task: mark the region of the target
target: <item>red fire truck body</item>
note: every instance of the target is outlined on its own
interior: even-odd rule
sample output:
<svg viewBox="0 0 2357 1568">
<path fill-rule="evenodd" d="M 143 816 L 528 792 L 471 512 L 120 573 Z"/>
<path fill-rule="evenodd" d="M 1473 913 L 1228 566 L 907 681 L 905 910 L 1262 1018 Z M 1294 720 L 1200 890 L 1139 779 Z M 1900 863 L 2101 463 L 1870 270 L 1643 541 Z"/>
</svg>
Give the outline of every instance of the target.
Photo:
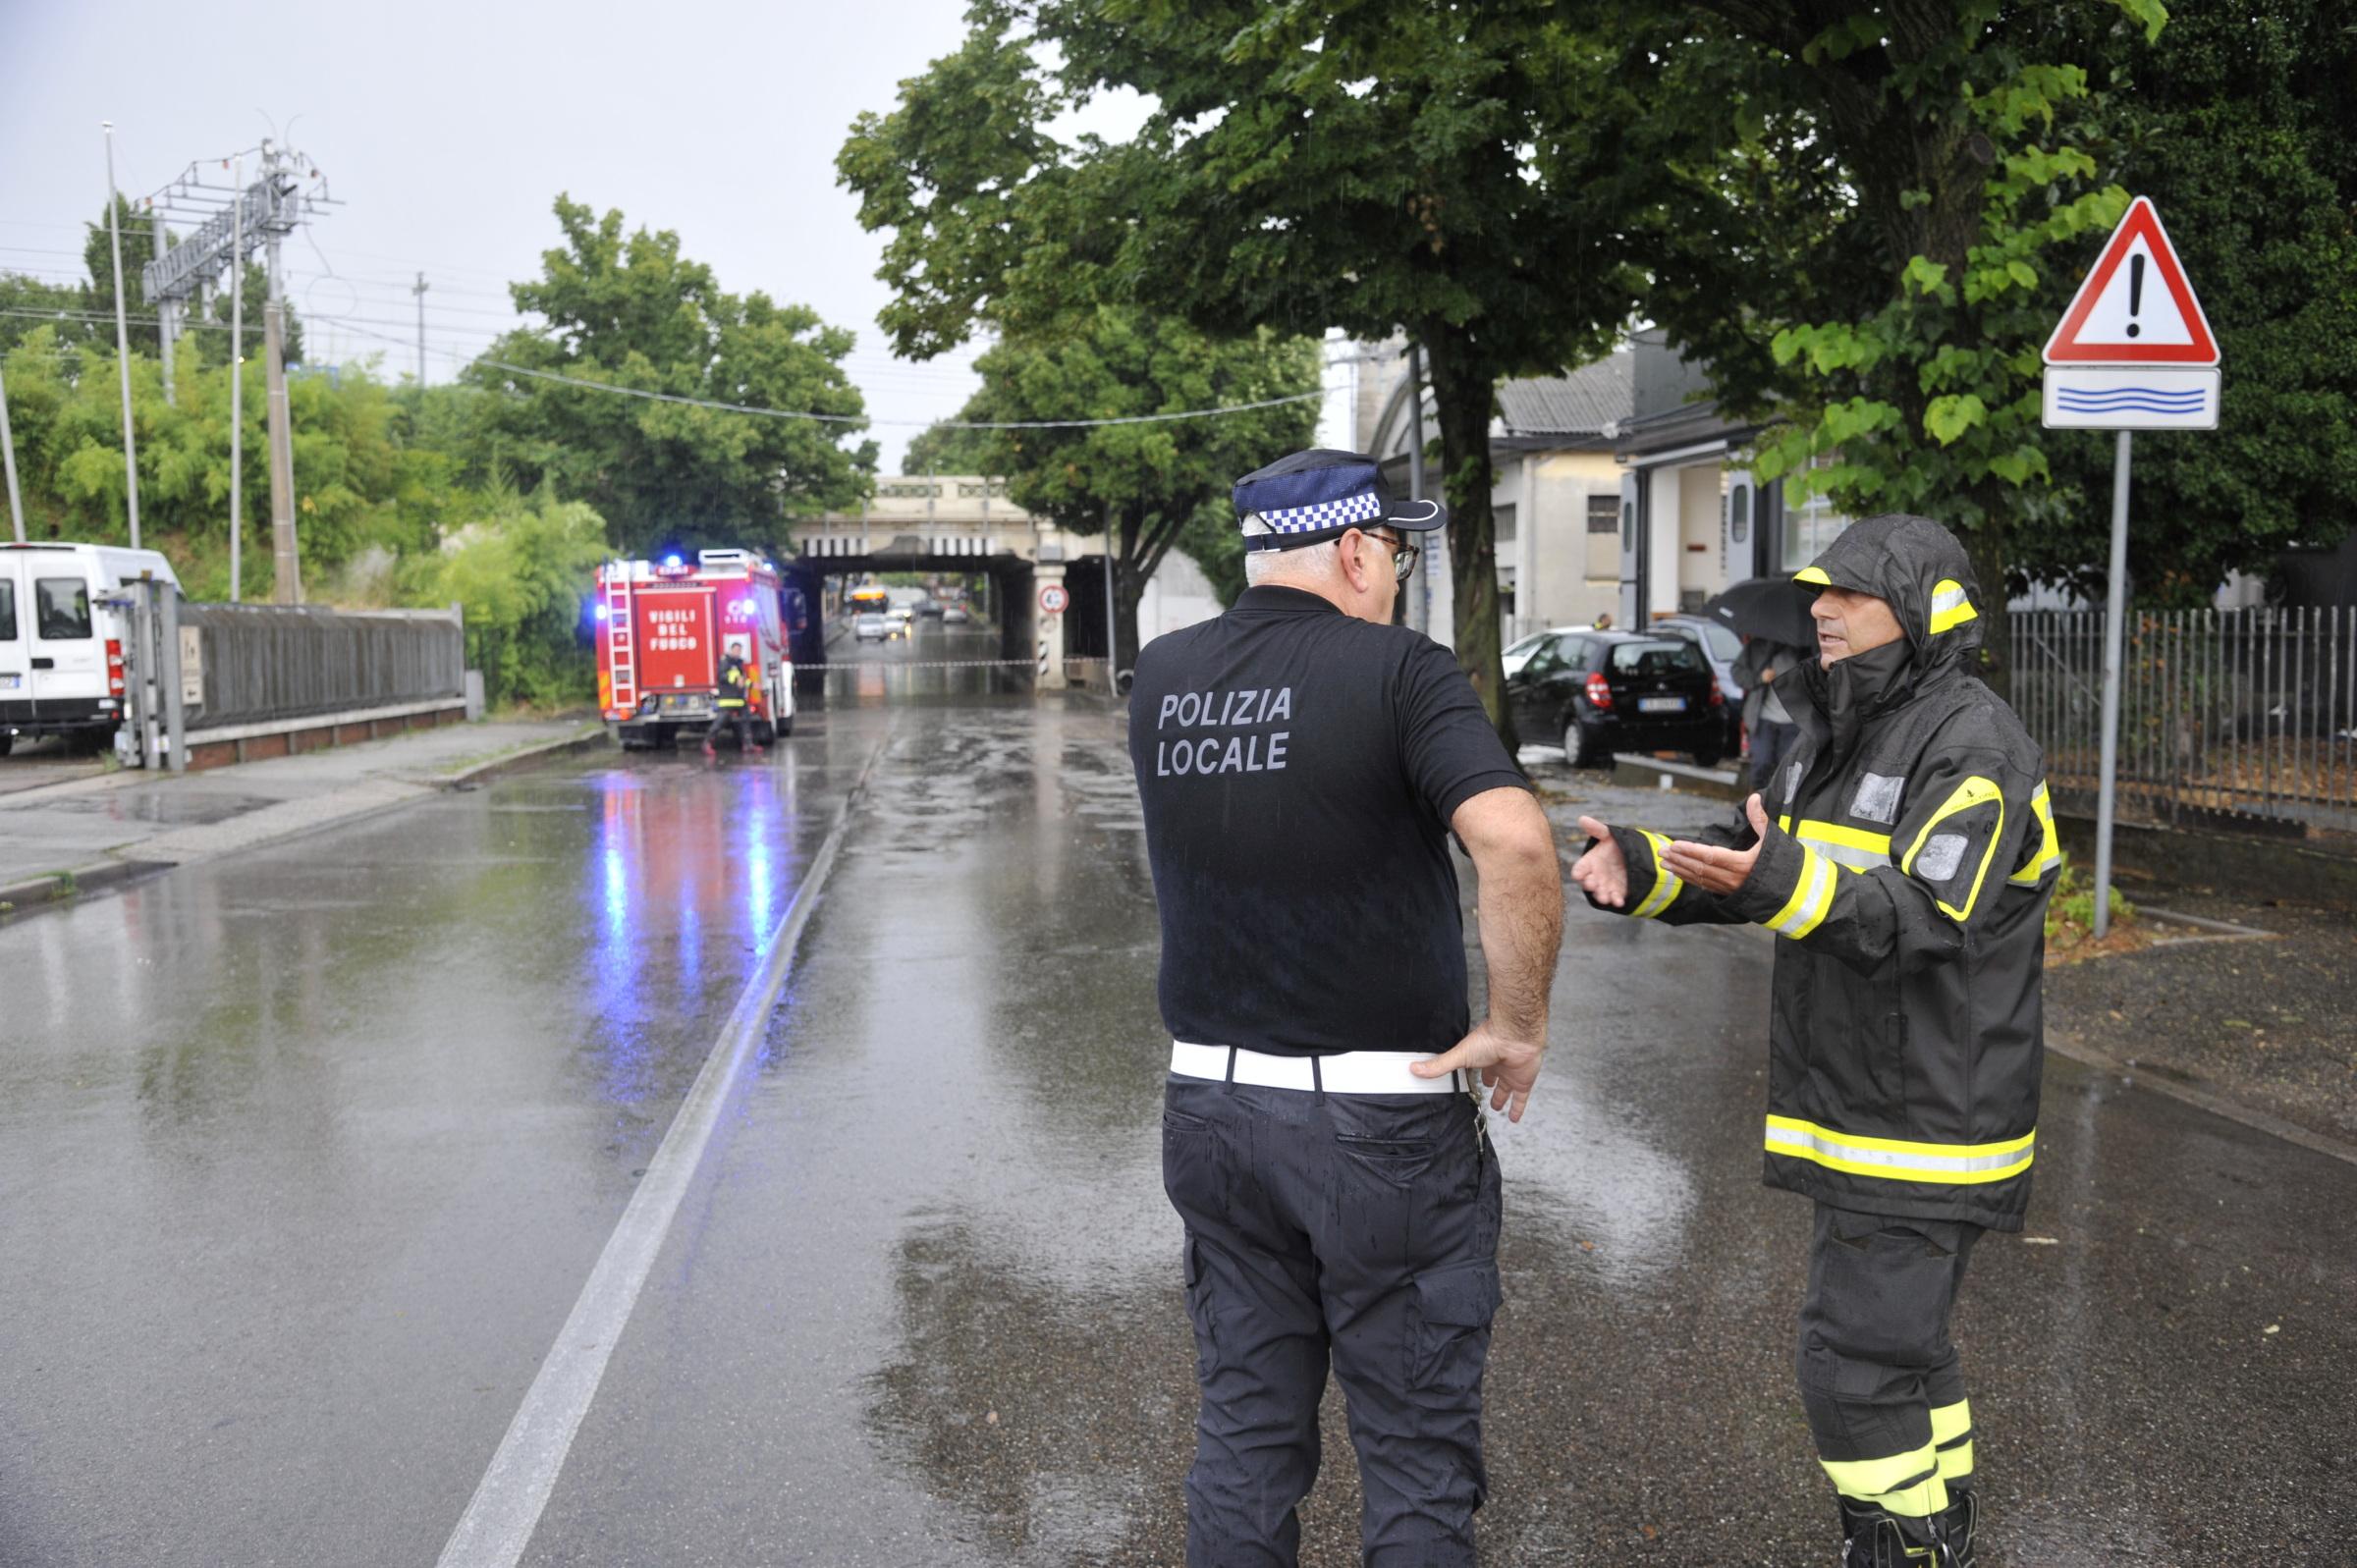
<svg viewBox="0 0 2357 1568">
<path fill-rule="evenodd" d="M 774 565 L 744 550 L 704 550 L 694 556 L 607 563 L 598 571 L 594 609 L 600 709 L 626 748 L 671 744 L 683 730 L 701 733 L 717 713 L 722 656 L 732 650 L 743 660 L 747 673 L 746 711 L 754 740 L 764 744 L 793 730 L 793 668 L 782 614 L 782 580 Z"/>
</svg>

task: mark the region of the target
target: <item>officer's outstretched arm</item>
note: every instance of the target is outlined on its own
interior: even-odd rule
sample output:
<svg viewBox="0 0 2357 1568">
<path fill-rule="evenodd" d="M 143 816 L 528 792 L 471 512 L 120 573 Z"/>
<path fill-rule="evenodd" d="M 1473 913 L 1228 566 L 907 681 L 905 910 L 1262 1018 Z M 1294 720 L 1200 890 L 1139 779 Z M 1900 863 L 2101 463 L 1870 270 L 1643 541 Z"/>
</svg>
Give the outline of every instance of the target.
<svg viewBox="0 0 2357 1568">
<path fill-rule="evenodd" d="M 1591 818 L 1581 818 L 1582 825 L 1591 835 L 1589 854 L 1608 843 L 1617 849 L 1624 872 L 1625 893 L 1617 903 L 1601 898 L 1587 879 L 1578 878 L 1592 907 L 1676 925 L 1692 923 L 1740 924 L 1750 918 L 1734 911 L 1726 897 L 1687 883 L 1665 864 L 1663 858 L 1672 840 L 1667 836 L 1647 829 L 1607 825 Z M 1713 826 L 1694 835 L 1694 840 L 1731 849 L 1748 849 L 1757 837 L 1739 814 L 1729 824 Z"/>
<path fill-rule="evenodd" d="M 1865 844 L 1858 830 L 1783 820 L 1768 829 L 1752 875 L 1726 902 L 1741 915 L 1865 970 L 1892 959 L 1909 969 L 1956 955 L 1972 930 L 1988 919 L 2024 850 L 2026 836 L 2043 831 L 2033 803 L 2034 785 L 1998 751 L 1974 749 L 1940 757 L 1909 788 L 1907 806 L 1887 842 Z"/>
</svg>

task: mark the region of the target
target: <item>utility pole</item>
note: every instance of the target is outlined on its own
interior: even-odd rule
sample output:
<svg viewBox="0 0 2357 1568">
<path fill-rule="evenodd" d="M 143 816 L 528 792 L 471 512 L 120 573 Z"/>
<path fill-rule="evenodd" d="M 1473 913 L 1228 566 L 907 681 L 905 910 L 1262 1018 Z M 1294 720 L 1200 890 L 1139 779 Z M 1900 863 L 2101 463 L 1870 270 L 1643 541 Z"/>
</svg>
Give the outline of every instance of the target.
<svg viewBox="0 0 2357 1568">
<path fill-rule="evenodd" d="M 423 306 L 423 297 L 428 287 L 423 272 L 419 270 L 412 291 L 417 302 L 417 384 L 421 394 L 426 382 L 425 320 Z"/>
<path fill-rule="evenodd" d="M 275 234 L 267 243 L 267 292 L 265 309 L 265 345 L 269 456 L 268 472 L 272 514 L 273 598 L 276 603 L 293 605 L 302 603 L 291 465 L 291 421 L 285 372 L 281 246 Z M 266 167 L 275 161 L 265 150 Z"/>
<path fill-rule="evenodd" d="M 127 500 L 130 547 L 137 549 L 140 544 L 137 480 L 125 300 L 112 140 L 112 121 L 101 123 L 105 138 L 109 191 L 108 222 L 112 258 L 123 421 L 123 435 L 127 473 Z"/>
<path fill-rule="evenodd" d="M 242 603 L 242 442 L 243 420 L 242 371 L 244 355 L 243 307 L 245 264 L 243 243 L 246 200 L 241 154 L 233 165 L 234 189 L 230 271 L 232 294 L 232 337 L 229 524 L 230 536 L 230 602 Z"/>
<path fill-rule="evenodd" d="M 163 302 L 159 311 L 160 361 L 164 394 L 168 406 L 177 406 L 174 382 L 174 354 L 181 305 L 177 299 Z M 166 232 L 163 214 L 150 203 L 151 256 L 161 256 L 165 250 Z"/>
<path fill-rule="evenodd" d="M 26 542 L 26 528 L 6 401 L 4 379 L 0 379 L 0 462 L 4 462 L 7 496 L 12 517 L 15 542 L 22 544 Z"/>
</svg>

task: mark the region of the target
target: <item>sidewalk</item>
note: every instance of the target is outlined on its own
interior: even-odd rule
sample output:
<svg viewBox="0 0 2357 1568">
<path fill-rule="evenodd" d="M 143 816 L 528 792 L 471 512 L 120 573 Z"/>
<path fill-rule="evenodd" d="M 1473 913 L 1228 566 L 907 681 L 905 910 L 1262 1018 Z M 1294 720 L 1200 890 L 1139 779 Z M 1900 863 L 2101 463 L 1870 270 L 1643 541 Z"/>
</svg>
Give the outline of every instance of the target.
<svg viewBox="0 0 2357 1568">
<path fill-rule="evenodd" d="M 47 903 L 174 866 L 251 847 L 396 805 L 560 751 L 602 741 L 602 726 L 575 719 L 476 722 L 182 776 L 130 771 L 76 775 L 0 791 L 0 914 L 22 914 Z"/>
<path fill-rule="evenodd" d="M 2169 934 L 2142 949 L 2048 967 L 2045 990 L 2049 1048 L 2308 1145 L 2357 1161 L 2357 914 L 2344 905 L 2280 898 L 2262 902 L 2236 896 L 2191 877 L 2121 869 L 2121 891 L 2139 906 L 2255 929 L 2265 936 L 2223 937 L 2187 926 L 2161 927 Z M 1575 824 L 1582 813 L 1678 835 L 1728 819 L 1733 804 L 1692 793 L 1629 787 L 1604 773 L 1565 769 L 1557 753 L 1531 747 L 1523 758 L 1558 833 L 1574 919 L 1586 912 L 1578 891 L 1567 882 L 1568 865 L 1586 844 Z"/>
</svg>

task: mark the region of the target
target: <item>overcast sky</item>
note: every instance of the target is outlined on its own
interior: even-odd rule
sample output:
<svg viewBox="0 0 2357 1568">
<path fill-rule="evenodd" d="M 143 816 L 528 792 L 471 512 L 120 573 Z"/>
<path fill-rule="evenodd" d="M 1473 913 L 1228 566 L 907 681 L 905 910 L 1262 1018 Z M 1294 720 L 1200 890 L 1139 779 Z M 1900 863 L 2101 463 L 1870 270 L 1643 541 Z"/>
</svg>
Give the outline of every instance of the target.
<svg viewBox="0 0 2357 1568">
<path fill-rule="evenodd" d="M 857 112 L 891 108 L 898 84 L 961 40 L 963 0 L 862 0 L 822 4 L 673 0 L 626 5 L 585 0 L 411 0 L 397 7 L 234 0 L 198 7 L 159 0 L 0 0 L 0 268 L 79 280 L 82 222 L 103 211 L 106 172 L 101 120 L 114 121 L 118 185 L 134 197 L 155 191 L 193 161 L 254 146 L 275 123 L 326 175 L 342 206 L 287 247 L 290 297 L 304 314 L 314 362 L 384 353 L 388 376 L 415 367 L 413 275 L 425 271 L 429 380 L 442 381 L 514 320 L 502 285 L 532 274 L 557 236 L 549 205 L 557 191 L 681 236 L 685 254 L 712 265 L 723 287 L 804 303 L 859 336 L 849 369 L 865 394 L 889 473 L 918 423 L 954 414 L 973 386 L 967 353 L 916 365 L 892 358 L 874 319 L 888 293 L 874 277 L 880 244 L 856 224 L 854 198 L 834 184 L 834 156 Z M 1115 105 L 1090 117 L 1090 129 L 1125 135 L 1136 114 Z"/>
</svg>

